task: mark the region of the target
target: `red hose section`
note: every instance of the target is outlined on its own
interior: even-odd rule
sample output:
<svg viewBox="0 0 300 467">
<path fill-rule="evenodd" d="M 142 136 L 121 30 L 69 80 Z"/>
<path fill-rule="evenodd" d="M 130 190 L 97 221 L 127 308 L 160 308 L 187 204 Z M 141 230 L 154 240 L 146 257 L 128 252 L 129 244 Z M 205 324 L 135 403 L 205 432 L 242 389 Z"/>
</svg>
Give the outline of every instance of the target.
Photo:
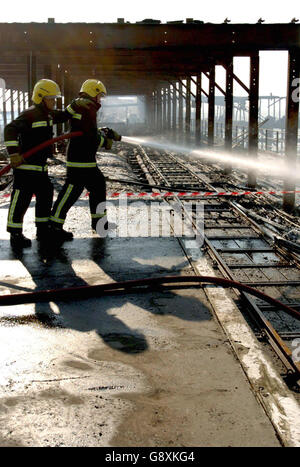
<svg viewBox="0 0 300 467">
<path fill-rule="evenodd" d="M 83 132 L 77 131 L 79 132 L 73 132 L 65 134 L 62 135 L 51 139 L 44 142 L 39 145 L 32 148 L 23 154 L 22 155 L 24 159 L 26 159 L 37 152 L 57 142 L 66 139 L 70 139 L 76 137 L 82 136 Z M 9 164 L 4 167 L 4 168 L 0 170 L 0 177 L 6 173 L 11 169 L 11 165 Z"/>
<path fill-rule="evenodd" d="M 51 301 L 68 299 L 70 300 L 87 298 L 100 295 L 108 294 L 115 290 L 125 289 L 125 291 L 133 292 L 132 288 L 140 286 L 160 285 L 170 283 L 212 283 L 227 288 L 235 288 L 261 299 L 283 310 L 295 318 L 300 319 L 300 312 L 286 305 L 256 289 L 238 282 L 227 279 L 208 276 L 164 276 L 160 277 L 125 281 L 90 286 L 90 285 L 85 286 L 38 291 L 27 293 L 4 295 L 0 295 L 0 306 L 21 304 L 28 303 L 47 302 Z"/>
</svg>

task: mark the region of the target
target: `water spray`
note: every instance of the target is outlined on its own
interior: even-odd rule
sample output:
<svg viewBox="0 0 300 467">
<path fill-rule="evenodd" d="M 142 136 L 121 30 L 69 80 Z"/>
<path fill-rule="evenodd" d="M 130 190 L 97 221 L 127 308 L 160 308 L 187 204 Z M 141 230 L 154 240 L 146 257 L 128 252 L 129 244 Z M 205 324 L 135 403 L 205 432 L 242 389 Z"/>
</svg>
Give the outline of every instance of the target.
<svg viewBox="0 0 300 467">
<path fill-rule="evenodd" d="M 211 149 L 196 149 L 191 147 L 179 145 L 167 142 L 160 143 L 148 137 L 144 138 L 130 137 L 123 136 L 121 140 L 129 144 L 149 146 L 155 149 L 169 151 L 212 160 L 225 164 L 229 163 L 241 168 L 259 170 L 266 173 L 270 176 L 272 175 L 287 179 L 296 180 L 296 174 L 299 173 L 299 166 L 297 166 L 292 169 L 288 168 L 285 163 L 278 161 L 270 161 L 269 159 L 259 160 L 242 156 L 233 156 L 232 153 L 224 151 L 218 151 Z"/>
</svg>

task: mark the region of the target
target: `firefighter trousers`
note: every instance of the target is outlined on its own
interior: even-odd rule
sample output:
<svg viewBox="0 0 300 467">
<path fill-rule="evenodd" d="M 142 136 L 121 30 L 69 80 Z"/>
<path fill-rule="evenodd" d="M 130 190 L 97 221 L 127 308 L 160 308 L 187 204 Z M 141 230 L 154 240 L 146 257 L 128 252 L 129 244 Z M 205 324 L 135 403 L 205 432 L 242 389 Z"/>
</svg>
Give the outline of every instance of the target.
<svg viewBox="0 0 300 467">
<path fill-rule="evenodd" d="M 35 216 L 35 222 L 37 229 L 41 230 L 48 227 L 48 223 L 51 211 L 53 196 L 53 186 L 48 176 L 47 169 L 41 166 L 31 166 L 35 169 L 28 169 L 26 165 L 26 169 L 15 169 L 12 195 L 8 214 L 7 231 L 11 233 L 21 233 L 23 226 L 23 218 L 30 204 L 33 195 L 36 195 Z"/>
<path fill-rule="evenodd" d="M 78 199 L 85 188 L 89 191 L 89 202 L 91 217 L 91 224 L 93 229 L 96 230 L 96 226 L 99 219 L 106 215 L 105 207 L 106 195 L 106 185 L 105 178 L 100 170 L 96 167 L 92 167 L 88 168 L 67 168 L 67 179 L 53 207 L 50 219 L 51 223 L 62 226 L 64 224 L 67 214 L 70 209 Z M 104 203 L 103 204 L 99 206 L 100 203 Z"/>
</svg>

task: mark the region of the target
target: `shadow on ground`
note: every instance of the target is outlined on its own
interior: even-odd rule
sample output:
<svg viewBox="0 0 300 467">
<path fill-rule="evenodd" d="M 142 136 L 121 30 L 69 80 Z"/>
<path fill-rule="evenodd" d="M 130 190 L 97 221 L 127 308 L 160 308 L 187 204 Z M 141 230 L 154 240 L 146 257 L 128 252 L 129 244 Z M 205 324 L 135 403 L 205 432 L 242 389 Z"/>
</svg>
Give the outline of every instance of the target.
<svg viewBox="0 0 300 467">
<path fill-rule="evenodd" d="M 0 240 L 1 253 L 0 259 L 18 259 L 29 273 L 36 286 L 35 290 L 41 290 L 82 286 L 107 282 L 180 274 L 184 268 L 188 269 L 188 262 L 184 258 L 175 238 L 110 238 L 102 239 L 96 237 L 75 239 L 60 247 L 52 248 L 46 247 L 40 248 L 38 243 L 34 241 L 31 249 L 27 249 L 20 252 L 11 250 L 8 240 Z M 67 328 L 81 332 L 95 330 L 101 339 L 110 347 L 121 352 L 133 354 L 144 352 L 149 348 L 143 329 L 133 329 L 115 314 L 121 310 L 125 313 L 129 306 L 135 306 L 153 314 L 166 315 L 170 314 L 178 319 L 197 322 L 211 319 L 210 312 L 201 301 L 191 295 L 179 295 L 170 290 L 164 291 L 156 289 L 143 293 L 134 293 L 72 301 L 55 301 L 55 311 L 50 303 L 35 303 L 35 316 L 17 316 L 0 319 L 17 324 L 28 324 L 36 320 L 45 326 Z M 0 282 L 0 286 L 8 287 L 17 293 L 32 290 L 22 286 L 22 279 L 12 278 Z M 77 274 L 81 268 L 84 277 L 89 277 L 89 284 Z M 77 263 L 77 273 L 73 267 Z"/>
</svg>

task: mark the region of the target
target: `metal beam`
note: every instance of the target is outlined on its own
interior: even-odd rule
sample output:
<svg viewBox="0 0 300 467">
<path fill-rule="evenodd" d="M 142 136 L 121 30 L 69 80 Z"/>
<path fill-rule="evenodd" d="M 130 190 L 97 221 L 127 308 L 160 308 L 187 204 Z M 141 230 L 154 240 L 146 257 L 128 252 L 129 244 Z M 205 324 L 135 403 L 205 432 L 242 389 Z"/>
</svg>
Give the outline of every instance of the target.
<svg viewBox="0 0 300 467">
<path fill-rule="evenodd" d="M 31 52 L 30 52 L 27 57 L 27 89 L 31 100 L 31 98 L 34 86 L 37 80 L 37 79 L 36 56 Z"/>
<path fill-rule="evenodd" d="M 183 79 L 179 79 L 179 81 L 182 85 L 182 86 L 186 88 L 186 91 L 188 89 L 187 85 L 184 84 L 182 80 Z M 196 97 L 195 94 L 194 94 L 190 91 L 189 90 L 190 95 L 191 95 L 195 98 Z"/>
<path fill-rule="evenodd" d="M 196 143 L 200 143 L 201 137 L 201 103 L 202 105 L 201 98 L 201 94 L 202 78 L 201 73 L 199 73 L 196 78 L 196 102 L 195 123 L 195 135 Z"/>
<path fill-rule="evenodd" d="M 186 98 L 186 94 L 182 91 L 184 90 L 177 89 L 177 86 L 175 82 L 174 87 L 177 93 L 182 96 L 183 100 L 184 99 Z M 171 84 L 174 84 L 170 81 L 167 81 Z"/>
<path fill-rule="evenodd" d="M 297 153 L 298 129 L 299 111 L 300 65 L 300 48 L 289 50 L 288 75 L 287 96 L 286 119 L 285 153 L 286 161 L 290 174 L 284 181 L 284 191 L 295 191 L 295 183 L 297 171 L 296 167 Z M 283 206 L 285 210 L 290 211 L 294 208 L 295 202 L 295 193 L 283 194 Z"/>
<path fill-rule="evenodd" d="M 186 105 L 185 124 L 185 130 L 186 136 L 190 137 L 191 125 L 191 82 L 190 77 L 187 77 L 186 80 L 187 85 L 186 86 Z"/>
<path fill-rule="evenodd" d="M 250 75 L 249 110 L 249 152 L 250 158 L 257 158 L 258 140 L 258 121 L 259 79 L 259 53 L 257 52 L 250 57 Z M 249 188 L 256 188 L 256 169 L 249 169 L 248 174 L 248 184 Z"/>
<path fill-rule="evenodd" d="M 163 90 L 162 101 L 163 107 L 162 112 L 162 116 L 163 120 L 162 127 L 163 132 L 166 130 L 167 126 L 167 94 L 166 87 L 164 87 Z"/>
<path fill-rule="evenodd" d="M 215 81 L 215 86 L 225 97 L 226 93 Z M 204 75 L 209 79 L 209 73 L 208 73 L 204 71 L 203 70 Z"/>
<path fill-rule="evenodd" d="M 63 82 L 64 78 L 61 66 L 60 67 L 56 66 L 58 67 L 55 70 L 55 80 L 59 86 L 61 90 L 61 91 L 63 95 L 64 88 L 63 90 L 64 84 Z M 57 136 L 59 136 L 62 134 L 63 130 L 63 125 L 61 124 L 57 124 L 56 127 Z M 62 109 L 62 98 L 58 98 L 57 101 L 57 108 L 58 110 Z"/>
<path fill-rule="evenodd" d="M 232 128 L 233 106 L 233 59 L 226 65 L 226 84 L 225 107 L 225 150 L 231 153 L 232 147 Z M 226 163 L 224 170 L 225 174 L 229 174 L 232 169 L 231 163 Z"/>
<path fill-rule="evenodd" d="M 215 66 L 212 66 L 210 70 L 209 77 L 209 87 L 208 108 L 208 144 L 209 146 L 213 146 L 214 142 L 214 130 L 215 108 Z"/>
<path fill-rule="evenodd" d="M 161 132 L 162 130 L 162 96 L 161 89 L 160 87 L 157 91 L 157 128 L 158 132 Z"/>
<path fill-rule="evenodd" d="M 177 128 L 177 101 L 176 88 L 174 84 L 173 83 L 173 88 L 172 105 L 172 128 L 173 132 L 175 132 Z"/>
<path fill-rule="evenodd" d="M 158 48 L 166 50 L 176 47 L 184 47 L 205 48 L 207 53 L 212 48 L 219 47 L 226 51 L 234 52 L 238 55 L 244 51 L 267 50 L 281 50 L 298 46 L 300 29 L 298 24 L 186 24 L 153 24 L 149 25 L 135 24 L 74 23 L 1 23 L 0 42 L 2 48 L 7 50 L 15 42 L 15 48 L 21 50 L 38 50 L 49 51 L 66 49 L 71 52 L 75 50 L 98 52 L 106 48 L 122 49 L 126 48 L 133 49 Z M 165 32 L 168 37 L 168 44 L 164 43 Z M 91 43 L 91 31 L 93 39 Z"/>
<path fill-rule="evenodd" d="M 167 89 L 167 130 L 170 131 L 171 129 L 171 95 L 170 84 Z"/>
<path fill-rule="evenodd" d="M 182 87 L 182 83 L 180 80 L 179 85 L 179 97 L 178 116 L 178 124 L 179 132 L 182 133 L 183 131 L 183 102 Z"/>
<path fill-rule="evenodd" d="M 17 97 L 18 111 L 18 116 L 21 112 L 21 93 L 18 89 L 17 93 Z"/>
<path fill-rule="evenodd" d="M 11 111 L 10 109 L 11 115 L 11 120 L 14 120 L 15 116 L 14 107 L 14 102 L 13 91 L 11 88 L 10 93 L 10 99 Z"/>
<path fill-rule="evenodd" d="M 201 87 L 201 91 L 208 99 L 208 93 L 206 93 Z M 191 79 L 193 83 L 197 86 L 197 81 L 195 81 L 192 77 L 191 75 Z M 196 76 L 199 76 L 197 73 Z M 196 100 L 196 97 L 195 98 Z"/>
</svg>

